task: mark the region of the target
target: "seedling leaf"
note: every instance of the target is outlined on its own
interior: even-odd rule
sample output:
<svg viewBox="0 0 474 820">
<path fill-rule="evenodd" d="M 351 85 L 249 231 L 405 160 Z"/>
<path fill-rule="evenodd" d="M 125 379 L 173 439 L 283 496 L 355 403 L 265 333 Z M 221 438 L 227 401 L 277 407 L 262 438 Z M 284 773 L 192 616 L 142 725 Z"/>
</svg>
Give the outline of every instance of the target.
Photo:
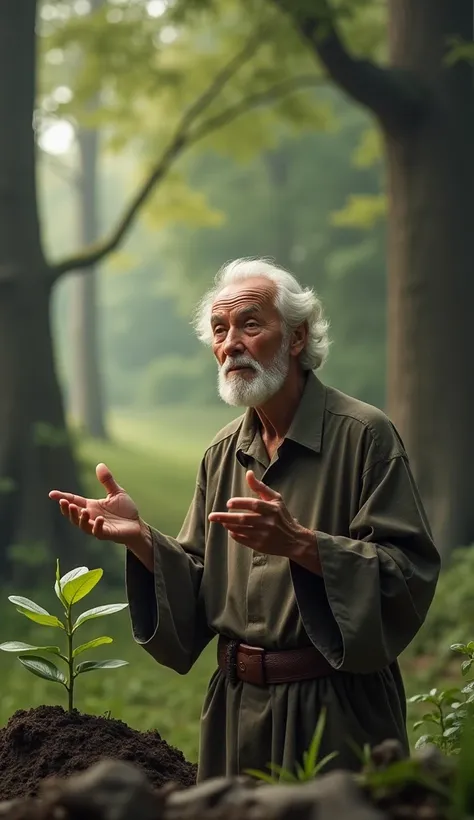
<svg viewBox="0 0 474 820">
<path fill-rule="evenodd" d="M 38 656 L 20 656 L 19 660 L 30 672 L 39 677 L 46 680 L 66 685 L 67 681 L 65 675 L 58 669 L 54 663 Z"/>
<path fill-rule="evenodd" d="M 33 621 L 42 625 L 59 627 L 63 629 L 65 628 L 59 619 L 37 604 L 30 600 L 21 596 L 9 596 L 8 600 L 15 605 L 18 611 Z"/>
<path fill-rule="evenodd" d="M 105 669 L 118 668 L 122 666 L 129 665 L 127 661 L 116 659 L 109 659 L 111 660 L 97 661 L 85 661 L 77 665 L 75 674 L 78 675 L 90 671 L 101 669 Z"/>
<path fill-rule="evenodd" d="M 102 577 L 103 573 L 103 569 L 96 569 L 82 573 L 78 576 L 69 580 L 67 583 L 61 585 L 62 594 L 68 605 L 73 605 L 83 598 L 95 587 Z"/>
<path fill-rule="evenodd" d="M 60 648 L 55 646 L 35 646 L 23 642 L 11 641 L 0 644 L 0 650 L 8 652 L 15 652 L 36 651 L 47 652 L 58 655 L 60 654 Z"/>
<path fill-rule="evenodd" d="M 86 611 L 79 615 L 73 627 L 73 631 L 74 631 L 85 622 L 89 620 L 101 617 L 118 612 L 126 608 L 129 604 L 125 603 L 121 603 L 119 604 L 110 604 L 96 607 Z"/>
<path fill-rule="evenodd" d="M 77 647 L 73 652 L 73 656 L 74 658 L 81 653 L 88 650 L 93 649 L 97 647 L 105 644 L 109 644 L 113 642 L 112 638 L 106 636 L 102 636 L 91 640 Z"/>
</svg>

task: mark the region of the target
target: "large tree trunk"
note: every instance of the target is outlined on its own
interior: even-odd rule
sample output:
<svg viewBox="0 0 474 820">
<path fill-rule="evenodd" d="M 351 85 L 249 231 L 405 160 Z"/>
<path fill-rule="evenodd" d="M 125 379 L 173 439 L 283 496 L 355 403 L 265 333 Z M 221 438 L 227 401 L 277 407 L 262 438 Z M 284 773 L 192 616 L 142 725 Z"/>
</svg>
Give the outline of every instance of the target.
<svg viewBox="0 0 474 820">
<path fill-rule="evenodd" d="M 474 103 L 472 69 L 466 62 L 449 69 L 443 62 L 451 35 L 471 40 L 473 29 L 473 0 L 390 0 L 390 47 L 392 64 L 412 70 L 426 86 L 426 109 L 422 118 L 386 134 L 389 175 L 389 364 L 388 393 L 390 414 L 403 434 L 440 551 L 446 556 L 453 547 L 474 544 L 474 491 L 472 481 L 474 462 L 474 372 L 471 322 L 474 300 L 472 236 L 474 223 Z"/>
<path fill-rule="evenodd" d="M 102 383 L 99 366 L 99 343 L 97 330 L 98 326 L 97 318 L 96 271 L 92 268 L 87 271 L 74 276 L 71 283 L 71 319 L 72 377 L 69 382 L 70 408 L 73 418 L 87 434 L 100 439 L 106 438 L 102 390 Z M 98 146 L 98 134 L 96 130 L 80 129 L 78 139 L 81 164 L 79 178 L 80 237 L 82 246 L 92 245 L 98 237 L 97 176 Z"/>
<path fill-rule="evenodd" d="M 27 560 L 33 564 L 35 555 L 41 560 L 40 544 L 51 562 L 44 569 L 51 579 L 56 556 L 61 558 L 65 569 L 72 566 L 78 558 L 85 538 L 68 524 L 48 497 L 48 491 L 54 487 L 69 489 L 80 488 L 71 449 L 67 440 L 62 402 L 54 366 L 50 326 L 50 288 L 47 265 L 42 252 L 36 203 L 34 135 L 32 125 L 35 90 L 35 0 L 4 0 L 0 5 L 0 109 L 4 122 L 0 132 L 0 535 L 0 567 L 2 582 L 12 570 L 12 558 L 21 546 L 27 553 Z"/>
</svg>

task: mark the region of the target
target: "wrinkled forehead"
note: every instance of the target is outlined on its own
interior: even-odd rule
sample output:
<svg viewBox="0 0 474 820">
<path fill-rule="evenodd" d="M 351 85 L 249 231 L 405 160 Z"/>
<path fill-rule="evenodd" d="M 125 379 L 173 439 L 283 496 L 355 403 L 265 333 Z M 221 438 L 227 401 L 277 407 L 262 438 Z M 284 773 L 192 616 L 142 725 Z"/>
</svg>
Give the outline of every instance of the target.
<svg viewBox="0 0 474 820">
<path fill-rule="evenodd" d="M 212 305 L 212 314 L 230 314 L 244 310 L 249 310 L 253 309 L 268 312 L 276 312 L 276 306 L 275 302 L 276 292 L 276 287 L 274 283 L 265 278 L 258 277 L 226 285 L 219 293 Z"/>
</svg>

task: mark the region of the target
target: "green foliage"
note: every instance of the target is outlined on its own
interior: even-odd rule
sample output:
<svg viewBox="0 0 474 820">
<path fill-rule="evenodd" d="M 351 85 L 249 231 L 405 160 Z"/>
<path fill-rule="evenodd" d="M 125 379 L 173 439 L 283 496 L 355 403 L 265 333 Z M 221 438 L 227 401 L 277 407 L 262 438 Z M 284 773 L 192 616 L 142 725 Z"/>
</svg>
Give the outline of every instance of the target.
<svg viewBox="0 0 474 820">
<path fill-rule="evenodd" d="M 445 56 L 446 65 L 453 66 L 460 62 L 474 63 L 474 42 L 464 40 L 459 37 L 450 37 L 448 44 L 449 48 Z"/>
<path fill-rule="evenodd" d="M 408 660 L 421 656 L 430 656 L 441 668 L 445 667 L 450 655 L 449 650 L 443 651 L 443 647 L 448 647 L 457 642 L 468 643 L 472 634 L 472 625 L 474 621 L 474 598 L 472 594 L 472 579 L 474 572 L 474 548 L 471 546 L 455 550 L 441 573 L 438 583 L 435 597 L 425 622 L 405 655 Z"/>
<path fill-rule="evenodd" d="M 76 664 L 75 659 L 79 654 L 102 645 L 112 643 L 112 638 L 105 636 L 97 637 L 75 648 L 73 639 L 76 630 L 87 621 L 123 610 L 128 604 L 110 604 L 94 608 L 80 614 L 73 623 L 72 608 L 93 590 L 102 578 L 103 569 L 90 570 L 86 567 L 78 567 L 60 578 L 59 559 L 57 563 L 54 591 L 64 608 L 64 621 L 51 614 L 45 609 L 26 597 L 11 595 L 7 597 L 18 611 L 30 620 L 42 626 L 58 628 L 65 632 L 67 640 L 67 647 L 64 654 L 57 646 L 41 646 L 12 641 L 0 644 L 1 650 L 18 654 L 20 663 L 34 675 L 45 680 L 63 685 L 68 693 L 68 710 L 73 712 L 75 681 L 79 675 L 92 670 L 116 668 L 126 665 L 126 661 L 113 659 L 101 661 L 86 661 Z M 61 659 L 68 666 L 66 675 L 49 659 L 33 654 L 38 652 L 51 654 Z M 25 655 L 20 653 L 32 653 Z"/>
<path fill-rule="evenodd" d="M 333 752 L 319 759 L 319 754 L 326 721 L 326 710 L 322 709 L 320 713 L 314 733 L 308 750 L 303 753 L 303 759 L 302 764 L 297 762 L 295 766 L 295 773 L 287 770 L 275 763 L 269 763 L 267 766 L 273 774 L 270 774 L 263 771 L 252 769 L 245 770 L 247 774 L 257 779 L 271 784 L 278 783 L 291 783 L 306 782 L 314 779 L 324 768 L 329 762 L 337 756 L 338 752 Z"/>
<path fill-rule="evenodd" d="M 349 227 L 367 230 L 371 228 L 380 220 L 385 218 L 387 211 L 387 203 L 385 194 L 374 194 L 362 195 L 351 194 L 348 198 L 345 207 L 335 212 L 332 216 L 332 221 L 334 225 L 341 227 Z"/>
<path fill-rule="evenodd" d="M 447 754 L 459 754 L 461 747 L 462 738 L 467 721 L 472 721 L 474 717 L 474 679 L 463 686 L 458 686 L 440 690 L 433 688 L 428 693 L 414 695 L 409 699 L 409 703 L 423 705 L 424 714 L 414 725 L 414 730 L 427 726 L 429 727 L 429 733 L 421 735 L 415 745 L 415 749 L 428 744 L 432 744 L 438 747 Z M 464 677 L 468 675 L 474 662 L 474 640 L 466 644 L 456 643 L 451 646 L 451 651 L 463 657 L 460 674 Z"/>
</svg>

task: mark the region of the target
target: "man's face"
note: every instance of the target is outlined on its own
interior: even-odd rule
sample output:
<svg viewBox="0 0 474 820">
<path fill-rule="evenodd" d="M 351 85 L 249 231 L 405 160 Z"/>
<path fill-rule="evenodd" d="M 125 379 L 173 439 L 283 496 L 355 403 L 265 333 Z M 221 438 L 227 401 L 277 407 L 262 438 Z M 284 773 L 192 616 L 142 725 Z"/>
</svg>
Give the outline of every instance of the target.
<svg viewBox="0 0 474 820">
<path fill-rule="evenodd" d="M 212 307 L 211 322 L 213 337 L 213 351 L 219 366 L 218 388 L 221 398 L 230 405 L 256 406 L 262 405 L 280 389 L 287 376 L 289 364 L 288 340 L 275 304 L 276 288 L 265 278 L 255 278 L 227 286 L 219 295 Z"/>
</svg>

